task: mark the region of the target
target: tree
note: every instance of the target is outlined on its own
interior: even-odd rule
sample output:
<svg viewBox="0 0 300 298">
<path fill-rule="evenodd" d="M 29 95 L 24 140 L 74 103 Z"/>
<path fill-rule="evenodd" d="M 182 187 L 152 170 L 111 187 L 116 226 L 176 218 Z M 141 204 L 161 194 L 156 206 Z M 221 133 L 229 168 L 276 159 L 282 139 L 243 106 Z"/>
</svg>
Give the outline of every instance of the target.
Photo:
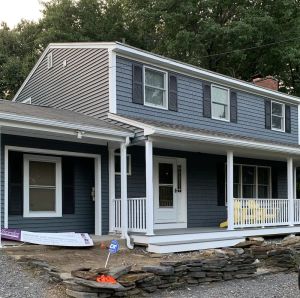
<svg viewBox="0 0 300 298">
<path fill-rule="evenodd" d="M 188 63 L 240 79 L 249 80 L 252 76 L 257 74 L 274 76 L 280 80 L 281 91 L 300 96 L 300 13 L 300 0 L 287 0 L 283 1 L 265 0 L 191 0 L 180 1 L 174 0 L 152 0 L 148 1 L 134 0 L 51 0 L 43 4 L 43 17 L 39 22 L 35 23 L 23 21 L 15 29 L 9 29 L 4 23 L 0 28 L 0 93 L 2 97 L 11 98 L 17 90 L 40 54 L 50 42 L 101 41 L 121 41 L 124 37 L 128 44 Z"/>
</svg>

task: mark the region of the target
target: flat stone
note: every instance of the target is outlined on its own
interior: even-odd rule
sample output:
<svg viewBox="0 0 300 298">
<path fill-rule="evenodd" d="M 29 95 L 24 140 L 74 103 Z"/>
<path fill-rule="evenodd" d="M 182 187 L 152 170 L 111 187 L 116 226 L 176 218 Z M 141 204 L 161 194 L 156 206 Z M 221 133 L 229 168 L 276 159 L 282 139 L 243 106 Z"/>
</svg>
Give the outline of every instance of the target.
<svg viewBox="0 0 300 298">
<path fill-rule="evenodd" d="M 174 272 L 179 272 L 186 271 L 188 267 L 186 266 L 188 265 L 181 265 L 179 266 L 178 266 L 174 268 Z"/>
<path fill-rule="evenodd" d="M 249 242 L 250 241 L 253 241 L 264 242 L 264 238 L 262 237 L 248 237 Z"/>
<path fill-rule="evenodd" d="M 188 270 L 190 272 L 199 272 L 204 271 L 202 269 L 202 265 L 201 267 L 189 267 Z"/>
<path fill-rule="evenodd" d="M 79 270 L 73 270 L 72 272 L 71 270 L 71 274 L 74 278 L 75 277 L 87 280 L 93 280 L 95 281 L 98 275 L 97 273 L 93 273 L 89 271 Z"/>
<path fill-rule="evenodd" d="M 143 269 L 141 270 L 147 271 L 145 272 L 150 272 L 159 275 L 170 275 L 174 274 L 174 268 L 171 266 L 145 266 L 141 268 Z"/>
<path fill-rule="evenodd" d="M 71 297 L 78 298 L 94 298 L 98 297 L 98 294 L 97 293 L 93 293 L 79 292 L 68 289 L 66 289 L 66 294 Z M 111 296 L 109 295 L 109 293 L 107 297 Z"/>
<path fill-rule="evenodd" d="M 147 287 L 143 287 L 143 290 L 149 293 L 155 292 L 157 289 L 157 287 L 155 286 L 151 286 Z"/>
<path fill-rule="evenodd" d="M 118 278 L 118 282 L 123 285 L 126 286 L 126 284 L 131 283 L 135 283 L 139 281 L 142 281 L 149 277 L 153 277 L 155 275 L 152 273 L 141 273 L 139 274 L 126 274 Z"/>
<path fill-rule="evenodd" d="M 204 272 L 190 272 L 189 275 L 191 277 L 198 278 L 202 278 L 206 276 L 206 273 Z"/>
<path fill-rule="evenodd" d="M 97 289 L 101 289 L 118 290 L 125 290 L 125 288 L 120 284 L 118 282 L 114 284 L 110 283 L 105 283 L 101 282 L 101 283 L 95 281 L 87 280 L 76 278 L 74 278 L 74 282 L 80 285 Z"/>
<path fill-rule="evenodd" d="M 281 243 L 282 246 L 286 246 L 298 244 L 300 243 L 300 236 L 290 235 L 286 237 L 285 237 Z"/>
<path fill-rule="evenodd" d="M 69 273 L 59 273 L 59 276 L 62 281 L 69 280 L 73 278 L 71 274 Z"/>
<path fill-rule="evenodd" d="M 80 285 L 76 283 L 72 280 L 66 280 L 65 282 L 64 280 L 64 285 L 65 285 L 67 289 L 78 292 L 98 293 L 101 291 L 101 292 L 105 292 L 110 293 L 114 292 L 114 290 L 108 290 L 96 288 L 92 288 L 88 286 Z"/>
<path fill-rule="evenodd" d="M 194 278 L 190 278 L 186 279 L 186 282 L 189 284 L 198 284 L 199 283 L 198 279 Z"/>
<path fill-rule="evenodd" d="M 259 241 L 250 240 L 246 240 L 244 241 L 243 241 L 235 245 L 235 247 L 240 248 L 247 248 L 252 246 L 255 245 L 255 246 L 262 245 L 263 242 Z"/>
<path fill-rule="evenodd" d="M 180 261 L 164 261 L 160 262 L 160 265 L 163 266 L 171 266 L 176 267 L 180 266 L 184 264 L 184 262 Z"/>
<path fill-rule="evenodd" d="M 115 278 L 116 279 L 117 279 L 123 275 L 128 273 L 131 269 L 132 266 L 120 266 L 122 267 L 118 267 L 112 268 L 110 269 L 108 274 Z"/>
</svg>

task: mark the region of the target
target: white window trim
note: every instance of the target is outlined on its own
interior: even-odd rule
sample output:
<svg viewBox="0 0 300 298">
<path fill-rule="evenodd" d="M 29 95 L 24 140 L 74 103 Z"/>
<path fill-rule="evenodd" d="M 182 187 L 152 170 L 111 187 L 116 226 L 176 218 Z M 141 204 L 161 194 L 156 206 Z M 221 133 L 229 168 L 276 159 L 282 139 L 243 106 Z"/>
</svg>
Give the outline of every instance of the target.
<svg viewBox="0 0 300 298">
<path fill-rule="evenodd" d="M 27 104 L 31 104 L 32 103 L 31 98 L 32 97 L 30 97 L 26 99 L 21 102 L 22 103 Z"/>
<path fill-rule="evenodd" d="M 24 202 L 23 217 L 27 218 L 38 217 L 62 217 L 62 175 L 61 158 L 59 157 L 40 155 L 36 155 L 24 154 L 24 158 L 23 162 L 24 166 L 23 172 L 24 192 Z M 54 212 L 48 211 L 30 211 L 29 206 L 29 161 L 33 161 L 50 162 L 56 164 L 56 182 L 55 203 L 56 209 Z"/>
<path fill-rule="evenodd" d="M 271 104 L 271 130 L 277 131 L 280 132 L 285 132 L 285 104 L 277 101 L 273 101 L 272 99 Z M 273 116 L 272 109 L 273 103 L 274 103 L 278 104 L 282 106 L 282 115 L 283 113 L 282 117 L 283 121 L 282 129 L 273 128 Z M 275 114 L 274 116 L 276 116 Z M 279 117 L 278 115 L 277 117 Z"/>
<path fill-rule="evenodd" d="M 143 65 L 143 90 L 144 104 L 145 106 L 154 107 L 159 109 L 168 110 L 168 72 L 155 68 Z M 156 89 L 160 89 L 165 91 L 165 106 L 162 106 L 153 104 L 146 102 L 146 98 L 145 89 L 146 85 L 145 80 L 145 75 L 146 69 L 148 69 L 156 71 L 164 74 L 164 81 L 165 87 L 164 89 L 156 87 L 158 88 Z M 154 87 L 152 88 L 157 88 L 155 87 Z"/>
<path fill-rule="evenodd" d="M 52 68 L 53 66 L 53 54 L 51 51 L 49 54 L 48 52 L 47 59 L 47 68 L 48 70 Z"/>
<path fill-rule="evenodd" d="M 127 156 L 129 160 L 127 168 L 127 176 L 131 176 L 131 154 L 127 154 Z M 120 153 L 115 153 L 115 157 L 118 156 L 120 157 Z M 121 173 L 119 172 L 115 172 L 115 175 L 121 175 Z"/>
<path fill-rule="evenodd" d="M 230 89 L 219 85 L 211 84 L 211 118 L 215 120 L 218 120 L 226 122 L 230 122 Z M 227 91 L 228 97 L 228 119 L 215 117 L 213 115 L 213 104 L 214 104 L 212 96 L 212 91 L 213 87 L 215 87 Z"/>
</svg>

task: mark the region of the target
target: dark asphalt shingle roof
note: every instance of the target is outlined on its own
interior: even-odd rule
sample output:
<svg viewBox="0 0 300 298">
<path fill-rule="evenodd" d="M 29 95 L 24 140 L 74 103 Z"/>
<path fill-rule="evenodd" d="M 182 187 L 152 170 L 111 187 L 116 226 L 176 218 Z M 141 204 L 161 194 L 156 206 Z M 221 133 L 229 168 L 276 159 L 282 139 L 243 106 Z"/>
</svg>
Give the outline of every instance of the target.
<svg viewBox="0 0 300 298">
<path fill-rule="evenodd" d="M 240 140 L 260 142 L 266 144 L 272 144 L 276 145 L 287 146 L 300 149 L 300 147 L 298 144 L 286 143 L 278 141 L 266 140 L 267 139 L 255 138 L 246 136 L 230 133 L 226 133 L 197 128 L 183 125 L 173 124 L 167 123 L 163 121 L 160 121 L 142 118 L 124 115 L 119 115 L 130 120 L 133 120 L 149 126 L 164 129 L 168 129 L 173 131 L 200 134 L 205 134 L 209 136 L 224 137 L 236 140 Z"/>
<path fill-rule="evenodd" d="M 112 124 L 106 121 L 84 115 L 80 113 L 56 108 L 40 106 L 30 104 L 26 104 L 18 103 L 0 99 L 0 113 L 10 114 L 15 115 L 28 117 L 32 117 L 43 120 L 50 120 L 59 122 L 64 123 L 87 126 L 98 128 L 102 128 L 109 129 L 122 132 L 126 132 L 130 133 L 130 131 L 126 129 Z"/>
</svg>

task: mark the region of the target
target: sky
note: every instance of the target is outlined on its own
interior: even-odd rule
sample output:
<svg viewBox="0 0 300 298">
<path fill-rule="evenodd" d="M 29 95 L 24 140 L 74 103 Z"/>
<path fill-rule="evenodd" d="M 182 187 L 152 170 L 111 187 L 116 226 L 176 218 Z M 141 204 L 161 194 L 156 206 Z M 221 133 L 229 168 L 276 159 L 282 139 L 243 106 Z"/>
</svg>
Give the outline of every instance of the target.
<svg viewBox="0 0 300 298">
<path fill-rule="evenodd" d="M 42 7 L 39 0 L 0 0 L 0 22 L 6 22 L 10 28 L 13 28 L 17 23 L 21 21 L 21 19 L 33 20 L 35 21 L 39 19 L 42 15 L 40 11 Z"/>
</svg>

